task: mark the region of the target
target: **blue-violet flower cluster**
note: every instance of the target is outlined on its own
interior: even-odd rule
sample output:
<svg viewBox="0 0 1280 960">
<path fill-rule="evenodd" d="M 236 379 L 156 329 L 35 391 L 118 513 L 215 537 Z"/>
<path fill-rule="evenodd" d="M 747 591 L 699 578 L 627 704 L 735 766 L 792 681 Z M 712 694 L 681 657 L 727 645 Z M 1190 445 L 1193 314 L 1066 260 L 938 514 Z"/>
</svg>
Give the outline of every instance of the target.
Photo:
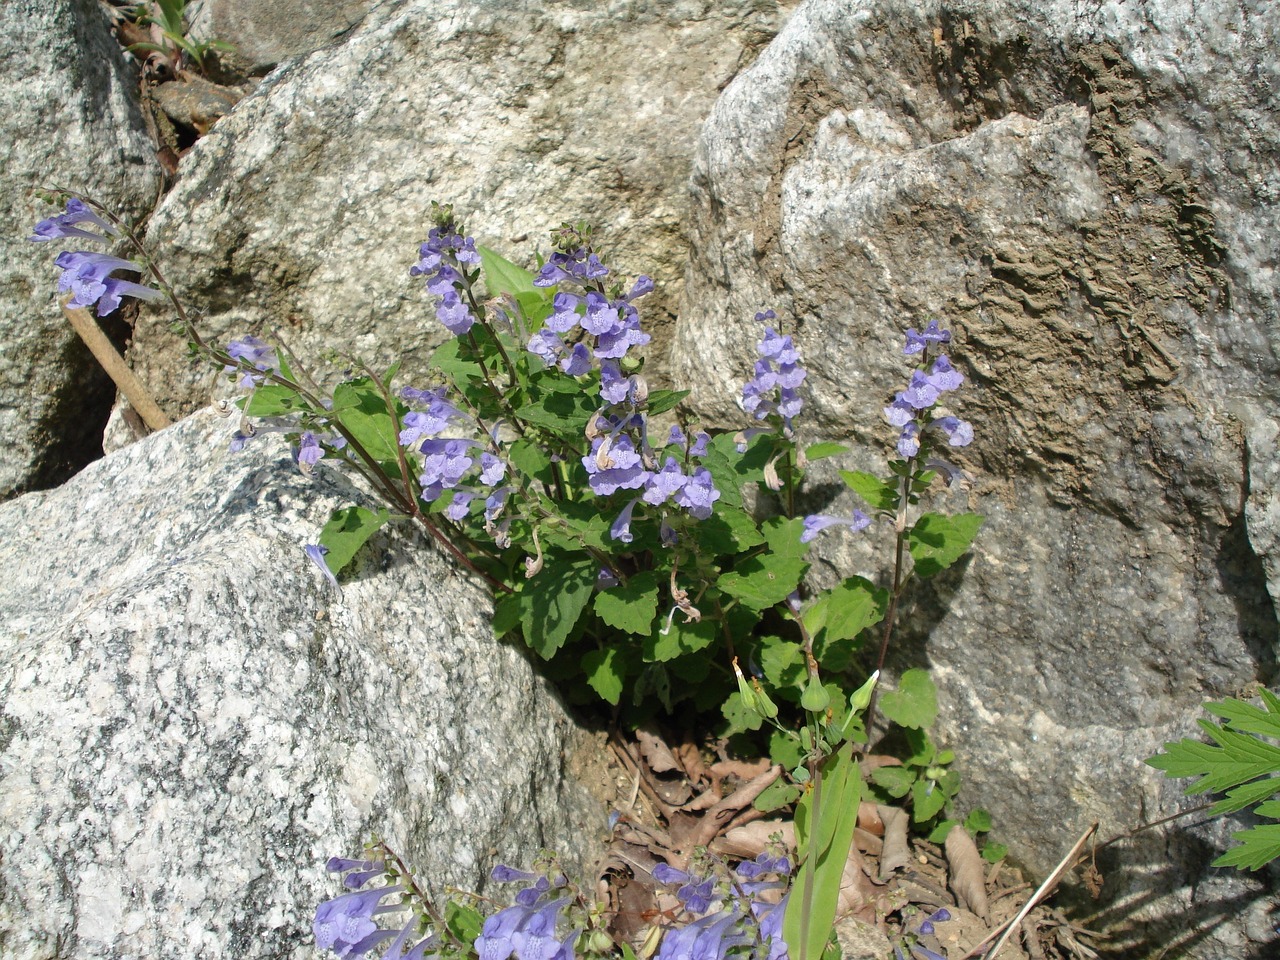
<svg viewBox="0 0 1280 960">
<path fill-rule="evenodd" d="M 786 960 L 789 951 L 781 932 L 788 896 L 785 891 L 791 866 L 787 858 L 770 856 L 766 851 L 752 861 L 741 862 L 734 870 L 735 876 L 730 884 L 718 882 L 714 875 L 700 876 L 662 864 L 654 868 L 653 875 L 660 883 L 678 885 L 675 895 L 689 915 L 703 915 L 667 932 L 657 954 L 657 960 L 724 960 L 730 950 L 736 950 L 735 955 L 760 960 Z M 771 874 L 775 879 L 763 879 Z"/>
<path fill-rule="evenodd" d="M 107 254 L 82 251 L 63 251 L 54 262 L 63 271 L 58 284 L 59 293 L 72 293 L 69 308 L 88 308 L 96 304 L 98 316 L 105 316 L 119 308 L 122 298 L 128 296 L 146 300 L 155 300 L 164 296 L 160 290 L 110 275 L 118 271 L 143 273 L 143 267 L 136 262 Z M 98 215 L 81 199 L 73 197 L 68 199 L 64 213 L 38 222 L 29 240 L 36 242 L 45 242 L 57 239 L 88 240 L 109 243 L 121 237 L 119 230 Z M 84 229 L 81 225 L 97 227 L 102 233 Z"/>
</svg>

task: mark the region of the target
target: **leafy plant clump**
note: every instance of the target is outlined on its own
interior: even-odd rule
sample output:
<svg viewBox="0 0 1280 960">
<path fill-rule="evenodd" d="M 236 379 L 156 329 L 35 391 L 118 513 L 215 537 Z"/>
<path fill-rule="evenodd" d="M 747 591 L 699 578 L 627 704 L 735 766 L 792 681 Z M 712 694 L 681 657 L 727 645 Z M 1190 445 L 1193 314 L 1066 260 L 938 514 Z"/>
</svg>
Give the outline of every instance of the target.
<svg viewBox="0 0 1280 960">
<path fill-rule="evenodd" d="M 433 225 L 409 273 L 422 281 L 450 338 L 435 351 L 426 379 L 401 383 L 398 363 L 381 371 L 353 361 L 357 373 L 326 392 L 284 344 L 246 335 L 221 348 L 206 342 L 133 231 L 89 200 L 72 196 L 64 212 L 39 223 L 32 239 L 127 243 L 137 259 L 73 250 L 57 257 L 68 306 L 110 312 L 123 296 L 169 300 L 193 350 L 221 366 L 241 392 L 235 450 L 272 431 L 285 435 L 304 474 L 324 463 L 360 472 L 385 503 L 374 510 L 357 504 L 337 511 L 305 552 L 334 586 L 371 535 L 390 522 L 418 524 L 460 564 L 489 583 L 496 594 L 495 632 L 526 645 L 574 701 L 602 704 L 630 726 L 680 710 L 710 717 L 717 735 L 759 743 L 787 775 L 756 799 L 759 811 L 794 808 L 796 870 L 780 855 L 745 870 L 775 874 L 769 900 L 756 900 L 755 878 L 726 865 L 705 894 L 692 895 L 710 880 L 688 872 L 690 850 L 666 866 L 684 874 L 686 924 L 666 932 L 659 956 L 704 956 L 696 942 L 777 960 L 782 954 L 813 960 L 828 950 L 862 798 L 910 798 L 913 822 L 941 840 L 953 828 L 983 833 L 991 824 L 979 811 L 962 826 L 948 816 L 959 781 L 927 734 L 937 714 L 936 692 L 924 670 L 909 671 L 880 700 L 880 710 L 901 732 L 904 754 L 862 780 L 879 679 L 903 597 L 913 581 L 938 575 L 965 555 L 982 522 L 980 516 L 923 510 L 922 502 L 963 475 L 942 453 L 971 443 L 974 429 L 944 405 L 965 381 L 944 350 L 952 336 L 935 321 L 905 333 L 906 384 L 883 411 L 894 451 L 884 476 L 845 470 L 843 480 L 866 504 L 846 515 L 796 513 L 795 505 L 809 462 L 847 452 L 838 443 L 802 443 L 805 370 L 799 350 L 772 309 L 756 314 L 756 355 L 739 397 L 745 421 L 741 430 L 707 430 L 681 406 L 686 392 L 649 389 L 641 350 L 648 342 L 637 304 L 654 286 L 646 275 L 626 280 L 603 260 L 587 224 L 563 224 L 552 233 L 551 253 L 530 271 L 475 243 L 448 207 L 433 206 Z M 396 860 L 383 854 L 340 869 L 351 892 L 317 915 L 317 937 L 349 957 L 386 947 L 385 956 L 418 955 L 443 939 L 492 960 L 531 950 L 547 960 L 577 939 L 549 939 L 570 900 L 550 868 L 533 878 L 522 911 L 495 913 L 474 933 L 476 918 L 438 916 Z M 829 530 L 863 531 L 878 521 L 893 529 L 893 550 L 882 585 L 856 575 L 817 593 L 806 588 L 810 544 Z M 399 934 L 371 919 L 393 895 L 417 912 Z M 588 952 L 628 951 L 596 939 Z M 120 273 L 144 275 L 151 284 L 122 279 Z M 389 885 L 359 891 L 379 876 Z"/>
</svg>

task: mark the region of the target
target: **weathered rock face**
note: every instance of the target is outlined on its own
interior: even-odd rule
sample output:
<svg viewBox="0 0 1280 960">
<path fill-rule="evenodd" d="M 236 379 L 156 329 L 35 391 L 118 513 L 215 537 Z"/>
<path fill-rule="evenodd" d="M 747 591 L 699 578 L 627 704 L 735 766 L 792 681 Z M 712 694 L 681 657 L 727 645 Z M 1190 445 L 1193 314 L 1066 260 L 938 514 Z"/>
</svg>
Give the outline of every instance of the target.
<svg viewBox="0 0 1280 960">
<path fill-rule="evenodd" d="M 34 195 L 40 187 L 61 186 L 89 193 L 128 215 L 140 215 L 157 196 L 159 169 L 131 93 L 131 81 L 99 5 L 91 0 L 11 0 L 0 5 L 0 221 L 6 225 L 0 236 L 0 360 L 0 499 L 24 490 L 57 484 L 98 454 L 101 431 L 115 391 L 63 319 L 54 299 L 57 272 L 51 262 L 53 251 L 27 242 L 28 229 L 51 210 Z"/>
<path fill-rule="evenodd" d="M 482 883 L 496 856 L 518 864 L 549 844 L 580 860 L 602 817 L 562 775 L 563 752 L 577 742 L 573 727 L 525 660 L 492 639 L 488 596 L 415 538 L 378 537 L 357 576 L 334 593 L 302 553 L 332 509 L 356 493 L 321 470 L 311 482 L 298 475 L 280 439 L 267 436 L 237 455 L 226 451 L 229 423 L 205 412 L 93 465 L 56 492 L 30 494 L 0 506 L 0 665 L 0 950 L 6 958 L 312 958 L 310 920 L 317 902 L 341 892 L 321 870 L 325 857 L 355 853 L 374 831 L 399 848 L 427 882 L 471 888 Z"/>
<path fill-rule="evenodd" d="M 193 36 L 230 43 L 235 50 L 221 56 L 222 60 L 231 62 L 249 75 L 261 75 L 287 58 L 308 54 L 331 44 L 357 25 L 378 0 L 199 0 L 189 21 Z"/>
<path fill-rule="evenodd" d="M 904 382 L 903 329 L 937 317 L 956 332 L 952 353 L 968 380 L 953 406 L 979 433 L 962 460 L 979 476 L 971 505 L 988 518 L 969 566 L 923 592 L 900 648 L 899 664 L 928 661 L 941 685 L 945 738 L 961 757 L 970 801 L 990 808 L 1022 859 L 1045 872 L 1091 819 L 1102 819 L 1104 834 L 1171 811 L 1178 791 L 1139 762 L 1165 741 L 1189 731 L 1200 701 L 1275 680 L 1280 563 L 1276 448 L 1280 325 L 1274 270 L 1280 245 L 1280 89 L 1274 39 L 1280 32 L 1280 9 L 1268 4 L 981 2 L 814 0 L 800 8 L 768 50 L 724 92 L 704 129 L 694 181 L 693 259 L 672 355 L 675 381 L 695 387 L 695 404 L 712 419 L 741 421 L 732 401 L 754 355 L 752 314 L 771 305 L 794 327 L 811 373 L 804 431 L 884 452 L 893 438 L 879 411 Z M 835 570 L 870 572 L 890 533 L 826 546 Z M 1195 947 L 1206 956 L 1241 956 L 1240 926 L 1217 932 Z M 1193 920 L 1213 916 L 1218 889 L 1182 887 Z M 1163 851 L 1162 840 L 1142 847 L 1126 867 Z M 808 508 L 830 507 L 839 480 Z M 1178 870 L 1160 873 L 1160 883 L 1183 884 Z"/>
<path fill-rule="evenodd" d="M 625 2 L 601 16 L 595 4 L 508 4 L 467 0 L 419 0 L 376 8 L 342 45 L 280 68 L 184 158 L 179 183 L 156 214 L 149 235 L 170 278 L 199 310 L 215 340 L 273 328 L 304 358 L 330 347 L 378 363 L 404 353 L 408 375 L 418 372 L 443 332 L 420 282 L 407 274 L 430 225 L 430 200 L 453 204 L 479 241 L 521 261 L 563 220 L 590 216 L 599 226 L 612 263 L 625 272 L 653 272 L 664 295 L 646 303 L 648 329 L 660 328 L 683 274 L 688 175 L 698 128 L 722 86 L 775 31 L 780 5 L 746 0 L 730 3 Z M 206 401 L 207 380 L 192 374 L 163 314 L 154 313 L 140 326 L 132 355 L 140 374 L 174 413 Z"/>
</svg>

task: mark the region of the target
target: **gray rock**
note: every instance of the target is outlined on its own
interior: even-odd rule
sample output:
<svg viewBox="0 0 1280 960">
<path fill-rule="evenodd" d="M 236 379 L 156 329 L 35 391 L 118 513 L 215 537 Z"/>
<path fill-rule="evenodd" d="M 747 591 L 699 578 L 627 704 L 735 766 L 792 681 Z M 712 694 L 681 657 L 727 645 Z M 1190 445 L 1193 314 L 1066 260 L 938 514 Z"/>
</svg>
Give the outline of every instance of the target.
<svg viewBox="0 0 1280 960">
<path fill-rule="evenodd" d="M 523 263 L 561 221 L 589 217 L 600 226 L 610 262 L 626 274 L 653 273 L 661 292 L 646 298 L 646 324 L 660 333 L 679 291 L 685 252 L 686 185 L 698 128 L 724 83 L 770 38 L 781 15 L 778 3 L 744 0 L 726 3 L 626 0 L 602 15 L 595 4 L 505 4 L 467 0 L 416 0 L 375 9 L 345 43 L 276 70 L 184 158 L 179 182 L 151 222 L 150 237 L 170 279 L 205 317 L 204 325 L 215 340 L 276 328 L 304 358 L 330 347 L 378 364 L 403 353 L 408 376 L 419 373 L 443 332 L 420 282 L 407 274 L 429 229 L 430 201 L 452 202 L 478 240 Z M 174 414 L 207 402 L 207 382 L 190 370 L 182 345 L 168 332 L 168 315 L 153 311 L 141 325 L 131 354 L 140 374 Z"/>
<path fill-rule="evenodd" d="M 810 370 L 811 401 L 801 424 L 808 438 L 853 439 L 868 466 L 893 442 L 879 411 L 904 381 L 903 328 L 937 317 L 956 332 L 953 354 L 969 381 L 952 406 L 979 434 L 960 460 L 979 477 L 970 505 L 988 518 L 970 562 L 921 591 L 898 645 L 897 665 L 930 664 L 941 687 L 942 737 L 959 755 L 970 802 L 989 808 L 1020 859 L 1046 873 L 1090 820 L 1101 819 L 1105 835 L 1172 812 L 1181 790 L 1139 762 L 1166 741 L 1191 732 L 1201 702 L 1277 679 L 1277 482 L 1280 322 L 1273 272 L 1280 248 L 1280 100 L 1275 47 L 1280 11 L 1270 4 L 876 0 L 860 4 L 814 0 L 799 9 L 769 48 L 723 94 L 704 129 L 694 181 L 693 261 L 672 352 L 673 380 L 694 387 L 694 403 L 711 421 L 742 422 L 732 402 L 754 359 L 754 312 L 771 305 L 795 331 Z M 1215 891 L 1189 879 L 1213 849 L 1206 840 L 1174 833 L 1171 869 L 1155 869 L 1166 839 L 1137 841 L 1123 868 L 1174 894 L 1129 916 L 1136 925 L 1160 911 L 1209 926 L 1221 903 L 1247 902 L 1260 885 L 1228 876 Z M 879 569 L 890 533 L 826 541 L 818 579 Z M 1225 923 L 1188 948 L 1197 956 L 1243 956 L 1244 923 Z M 811 510 L 853 506 L 829 467 L 830 485 L 806 505 Z"/>
<path fill-rule="evenodd" d="M 161 175 L 134 99 L 135 86 L 98 4 L 92 0 L 11 0 L 0 5 L 0 221 L 6 225 L 0 238 L 0 405 L 0 500 L 21 491 L 59 483 L 100 452 L 100 435 L 115 391 L 61 315 L 54 298 L 58 273 L 51 262 L 56 251 L 27 242 L 30 226 L 55 211 L 35 197 L 40 187 L 61 186 L 95 195 L 124 214 L 139 216 L 157 195 Z"/>
<path fill-rule="evenodd" d="M 310 482 L 297 473 L 280 438 L 265 436 L 237 455 L 226 451 L 231 423 L 205 412 L 94 464 L 56 492 L 27 494 L 0 507 L 5 536 L 0 546 L 0 798 L 0 950 L 6 958 L 301 958 L 315 956 L 309 923 L 317 903 L 341 891 L 321 867 L 329 855 L 353 855 L 375 831 L 399 849 L 426 882 L 476 888 L 496 859 L 526 863 L 545 844 L 580 862 L 601 830 L 602 815 L 563 774 L 564 753 L 580 741 L 558 703 L 519 653 L 492 640 L 487 593 L 412 534 L 376 537 L 355 577 L 335 593 L 302 553 L 332 509 L 360 494 L 322 469 Z"/>
<path fill-rule="evenodd" d="M 189 22 L 191 35 L 200 39 L 222 41 L 233 45 L 234 51 L 218 55 L 223 62 L 229 62 L 248 75 L 262 75 L 286 59 L 311 53 L 335 42 L 355 27 L 380 0 L 199 0 L 190 5 Z"/>
</svg>

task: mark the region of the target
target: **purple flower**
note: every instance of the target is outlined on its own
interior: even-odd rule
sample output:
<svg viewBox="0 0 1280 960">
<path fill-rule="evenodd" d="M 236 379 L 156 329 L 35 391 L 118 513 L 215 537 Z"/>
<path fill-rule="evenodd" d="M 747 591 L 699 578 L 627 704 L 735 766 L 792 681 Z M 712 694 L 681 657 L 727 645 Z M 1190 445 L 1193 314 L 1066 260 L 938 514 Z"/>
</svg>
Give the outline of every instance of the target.
<svg viewBox="0 0 1280 960">
<path fill-rule="evenodd" d="M 576 343 L 569 354 L 560 361 L 560 367 L 568 376 L 579 377 L 589 372 L 591 365 L 591 354 L 583 343 Z"/>
<path fill-rule="evenodd" d="M 614 521 L 610 528 L 610 535 L 612 539 L 625 543 L 632 543 L 635 536 L 631 533 L 630 526 L 635 505 L 639 502 L 639 497 L 630 501 Z"/>
<path fill-rule="evenodd" d="M 711 438 L 708 433 L 699 431 L 694 438 L 694 443 L 689 451 L 690 456 L 700 458 L 706 455 Z"/>
<path fill-rule="evenodd" d="M 40 221 L 36 226 L 29 240 L 37 242 L 68 238 L 104 241 L 121 236 L 116 227 L 94 213 L 90 207 L 78 198 L 72 197 L 67 200 L 65 213 Z M 88 222 L 105 232 L 106 236 L 80 229 L 74 225 Z"/>
<path fill-rule="evenodd" d="M 906 334 L 906 345 L 903 351 L 904 355 L 910 355 L 924 351 L 929 343 L 948 343 L 951 339 L 951 332 L 940 330 L 937 319 L 930 321 L 922 333 L 918 332 L 913 328 L 909 328 Z"/>
<path fill-rule="evenodd" d="M 275 349 L 255 336 L 246 336 L 228 343 L 227 355 L 238 364 L 224 366 L 224 372 L 230 373 L 239 371 L 241 375 L 236 384 L 245 390 L 262 383 L 264 378 L 260 375 L 267 372 L 278 374 L 280 369 L 277 355 Z M 252 366 L 252 371 L 244 369 Z"/>
<path fill-rule="evenodd" d="M 971 443 L 973 439 L 973 428 L 969 423 L 952 416 L 944 416 L 932 422 L 948 436 L 948 441 L 951 446 L 965 446 Z"/>
<path fill-rule="evenodd" d="M 911 380 L 907 390 L 899 393 L 897 398 L 916 410 L 922 410 L 931 407 L 937 400 L 941 392 L 928 376 L 921 371 L 917 370 L 913 372 Z"/>
<path fill-rule="evenodd" d="M 716 489 L 710 471 L 701 466 L 695 472 L 675 494 L 675 502 L 687 510 L 690 515 L 699 520 L 707 519 L 713 512 L 713 503 L 720 498 L 720 492 Z"/>
<path fill-rule="evenodd" d="M 798 390 L 807 375 L 800 363 L 800 358 L 790 335 L 782 335 L 771 326 L 766 326 L 763 339 L 758 343 L 759 360 L 754 365 L 752 378 L 743 385 L 740 404 L 742 409 L 756 420 L 762 420 L 775 415 L 783 420 L 784 431 L 791 431 L 791 421 L 801 412 L 803 401 Z M 757 314 L 757 320 L 774 319 L 772 310 Z"/>
<path fill-rule="evenodd" d="M 963 382 L 964 376 L 954 369 L 946 355 L 941 355 L 934 362 L 928 376 L 928 382 L 940 392 L 948 392 L 959 388 Z"/>
<path fill-rule="evenodd" d="M 667 440 L 663 446 L 677 445 L 685 446 L 688 442 L 686 437 L 679 425 L 674 425 L 670 428 Z"/>
<path fill-rule="evenodd" d="M 450 489 L 456 486 L 475 461 L 469 454 L 471 448 L 477 445 L 475 441 L 467 439 L 429 439 L 422 442 L 420 449 L 424 456 L 422 473 L 419 480 L 424 490 L 438 486 L 444 489 Z"/>
<path fill-rule="evenodd" d="M 308 468 L 314 466 L 323 456 L 324 452 L 315 434 L 307 430 L 300 435 L 298 447 L 295 451 L 295 461 L 300 465 Z"/>
<path fill-rule="evenodd" d="M 665 502 L 677 493 L 689 480 L 674 457 L 667 457 L 661 470 L 651 474 L 646 483 L 643 498 L 646 503 L 657 506 Z"/>
<path fill-rule="evenodd" d="M 583 305 L 584 300 L 581 296 L 565 292 L 558 292 L 553 299 L 553 313 L 546 319 L 545 324 L 546 329 L 562 334 L 571 331 L 580 321 L 580 315 L 577 311 Z"/>
<path fill-rule="evenodd" d="M 490 875 L 492 880 L 499 883 L 536 881 L 540 875 L 532 872 L 525 871 L 503 864 L 498 864 L 493 867 Z"/>
<path fill-rule="evenodd" d="M 589 475 L 589 484 L 595 493 L 603 496 L 611 494 L 620 489 L 638 489 L 644 485 L 649 475 L 630 438 L 624 435 L 616 437 L 596 438 L 589 453 L 581 459 Z"/>
<path fill-rule="evenodd" d="M 514 933 L 512 937 L 517 955 L 522 960 L 549 960 L 559 952 L 561 945 L 556 936 L 556 924 L 561 910 L 569 901 L 567 897 L 546 904 L 530 914 Z"/>
<path fill-rule="evenodd" d="M 480 463 L 481 467 L 480 480 L 485 486 L 494 487 L 505 477 L 506 465 L 501 459 L 487 452 L 483 452 L 480 457 Z"/>
<path fill-rule="evenodd" d="M 321 545 L 306 545 L 303 550 L 307 556 L 322 572 L 331 585 L 335 588 L 339 588 L 339 582 L 324 558 L 329 549 Z"/>
<path fill-rule="evenodd" d="M 322 949 L 333 949 L 341 957 L 359 956 L 369 948 L 359 949 L 363 941 L 380 932 L 372 918 L 382 899 L 403 889 L 400 885 L 377 887 L 363 891 L 346 893 L 332 900 L 321 903 L 317 909 L 313 924 L 313 929 L 317 944 Z"/>
<path fill-rule="evenodd" d="M 475 319 L 466 305 L 456 292 L 451 291 L 445 294 L 440 305 L 437 309 L 437 317 L 446 328 L 455 335 L 461 335 L 467 333 L 475 323 Z"/>
<path fill-rule="evenodd" d="M 444 512 L 449 519 L 459 522 L 467 517 L 471 501 L 475 498 L 475 494 L 468 491 L 458 491 L 454 493 L 451 503 Z"/>
<path fill-rule="evenodd" d="M 481 935 L 475 940 L 474 947 L 480 960 L 507 960 L 515 950 L 514 936 L 520 924 L 528 917 L 530 911 L 526 906 L 514 905 L 502 910 L 486 919 L 483 924 Z"/>
<path fill-rule="evenodd" d="M 116 269 L 141 273 L 142 267 L 132 261 L 106 254 L 64 251 L 54 261 L 63 271 L 57 287 L 61 293 L 71 292 L 73 296 L 68 306 L 72 308 L 87 308 L 98 303 L 97 315 L 104 316 L 119 306 L 120 298 L 125 295 L 139 296 L 150 301 L 162 296 L 161 292 L 152 288 L 109 277 Z"/>
<path fill-rule="evenodd" d="M 598 573 L 596 583 L 596 589 L 602 591 L 607 590 L 619 585 L 620 581 L 615 573 L 607 567 L 601 567 Z"/>
<path fill-rule="evenodd" d="M 901 456 L 908 459 L 917 455 L 920 448 L 919 426 L 914 420 L 904 425 L 896 445 L 896 449 Z"/>
<path fill-rule="evenodd" d="M 810 543 L 823 531 L 830 527 L 838 525 L 844 526 L 855 532 L 862 530 L 871 523 L 871 518 L 860 511 L 855 509 L 852 516 L 846 517 L 827 515 L 811 515 L 804 518 L 803 525 L 803 531 L 800 538 L 801 543 Z"/>
</svg>

